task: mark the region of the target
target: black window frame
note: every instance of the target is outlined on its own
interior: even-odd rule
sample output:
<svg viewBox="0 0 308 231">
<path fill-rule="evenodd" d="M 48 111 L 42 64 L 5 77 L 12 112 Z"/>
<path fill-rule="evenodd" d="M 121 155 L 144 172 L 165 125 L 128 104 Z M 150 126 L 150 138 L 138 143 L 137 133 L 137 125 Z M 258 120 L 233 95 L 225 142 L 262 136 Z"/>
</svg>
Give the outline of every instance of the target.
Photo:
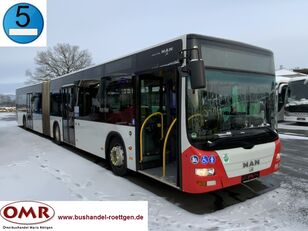
<svg viewBox="0 0 308 231">
<path fill-rule="evenodd" d="M 106 76 L 101 79 L 101 89 L 99 93 L 100 95 L 100 111 L 104 113 L 104 122 L 115 124 L 126 125 L 131 126 L 135 126 L 136 116 L 136 96 L 135 98 L 136 93 L 135 82 L 136 80 L 135 75 L 119 75 L 115 76 Z M 110 82 L 114 83 L 115 82 L 124 79 L 129 79 L 128 87 L 119 88 L 120 90 L 118 96 L 119 98 L 115 101 L 120 104 L 118 110 L 111 111 L 109 106 L 110 102 L 108 98 L 108 89 Z M 123 98 L 122 90 L 127 90 L 128 88 L 132 91 L 126 95 L 130 95 L 128 104 L 122 104 Z"/>
</svg>

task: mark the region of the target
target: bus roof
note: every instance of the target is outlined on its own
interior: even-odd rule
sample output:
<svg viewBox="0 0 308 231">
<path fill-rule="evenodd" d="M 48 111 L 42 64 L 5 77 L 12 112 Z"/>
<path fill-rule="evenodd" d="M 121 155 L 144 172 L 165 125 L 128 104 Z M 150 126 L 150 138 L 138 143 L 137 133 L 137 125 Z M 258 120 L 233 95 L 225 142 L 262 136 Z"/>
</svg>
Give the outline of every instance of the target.
<svg viewBox="0 0 308 231">
<path fill-rule="evenodd" d="M 289 82 L 292 82 L 304 80 L 308 80 L 308 75 L 303 76 L 290 78 Z"/>
<path fill-rule="evenodd" d="M 187 39 L 200 39 L 210 41 L 215 41 L 221 43 L 232 45 L 239 46 L 252 49 L 257 50 L 268 53 L 269 54 L 273 54 L 270 50 L 255 46 L 240 42 L 231 40 L 214 37 L 197 34 L 193 34 L 192 33 L 188 34 L 185 34 L 164 42 L 145 48 L 129 54 L 119 57 L 115 59 L 111 59 L 104 62 L 81 69 L 52 79 L 53 80 L 54 80 L 67 77 L 75 74 L 81 72 L 110 63 L 130 56 L 146 51 L 159 46 L 173 42 L 177 40 L 182 40 L 183 42 L 183 49 L 186 49 L 186 43 Z M 37 84 L 23 86 L 22 88 L 28 87 L 36 85 L 41 83 L 35 83 Z"/>
<path fill-rule="evenodd" d="M 187 39 L 198 39 L 217 42 L 224 44 L 227 44 L 231 45 L 238 46 L 251 49 L 256 50 L 269 54 L 273 55 L 273 53 L 271 50 L 256 46 L 241 42 L 233 40 L 226 39 L 215 37 L 208 36 L 204 35 L 196 34 L 187 34 L 183 36 L 187 36 Z"/>
<path fill-rule="evenodd" d="M 30 90 L 40 92 L 42 87 L 43 82 L 38 82 L 40 83 L 36 83 L 31 85 L 26 85 L 22 87 L 16 89 L 16 94 L 17 92 L 20 93 L 27 93 L 29 89 Z"/>
<path fill-rule="evenodd" d="M 276 82 L 277 84 L 284 83 L 288 83 L 289 82 L 291 78 L 290 77 L 276 76 Z"/>
<path fill-rule="evenodd" d="M 121 56 L 117 58 L 107 60 L 107 61 L 94 65 L 88 67 L 72 72 L 69 73 L 55 78 L 53 80 L 55 79 L 62 78 L 66 76 L 71 75 L 76 73 L 81 72 L 88 69 L 100 66 L 105 64 L 110 63 L 117 60 L 134 55 L 158 46 L 181 39 L 185 39 L 186 37 L 187 36 L 183 35 L 161 43 L 155 45 L 142 49 L 139 50 L 135 52 L 127 54 L 128 55 Z"/>
</svg>

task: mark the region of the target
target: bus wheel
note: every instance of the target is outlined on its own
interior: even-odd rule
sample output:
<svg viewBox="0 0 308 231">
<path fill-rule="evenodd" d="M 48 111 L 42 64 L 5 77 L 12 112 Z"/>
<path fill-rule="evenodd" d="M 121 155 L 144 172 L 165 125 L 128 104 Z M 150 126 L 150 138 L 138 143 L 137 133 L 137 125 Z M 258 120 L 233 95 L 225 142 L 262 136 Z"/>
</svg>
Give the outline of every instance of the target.
<svg viewBox="0 0 308 231">
<path fill-rule="evenodd" d="M 22 122 L 23 126 L 22 124 L 23 128 L 26 128 L 26 118 L 27 117 L 23 116 L 23 124 Z"/>
<path fill-rule="evenodd" d="M 111 140 L 109 152 L 109 160 L 111 165 L 112 171 L 113 171 L 115 175 L 122 176 L 126 175 L 128 171 L 127 168 L 127 164 L 125 147 L 121 139 L 117 138 L 115 138 Z"/>
<path fill-rule="evenodd" d="M 59 124 L 55 124 L 54 129 L 53 133 L 54 131 L 54 139 L 55 143 L 60 144 L 61 144 L 61 138 L 60 129 L 58 125 Z"/>
</svg>

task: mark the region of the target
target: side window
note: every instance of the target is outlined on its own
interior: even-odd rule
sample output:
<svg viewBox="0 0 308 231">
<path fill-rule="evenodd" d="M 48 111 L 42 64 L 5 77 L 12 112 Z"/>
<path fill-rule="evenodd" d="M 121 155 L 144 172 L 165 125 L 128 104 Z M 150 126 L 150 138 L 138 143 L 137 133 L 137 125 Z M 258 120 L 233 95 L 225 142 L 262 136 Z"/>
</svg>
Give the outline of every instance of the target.
<svg viewBox="0 0 308 231">
<path fill-rule="evenodd" d="M 156 78 L 158 79 L 142 79 L 141 82 L 141 117 L 143 121 L 148 115 L 149 115 L 155 112 L 162 111 L 160 110 L 164 111 L 165 110 L 164 105 L 162 109 L 161 106 L 161 102 L 160 104 L 161 98 L 161 91 L 165 91 L 164 90 L 165 87 L 162 87 L 162 83 L 161 79 Z"/>
<path fill-rule="evenodd" d="M 24 94 L 22 95 L 17 95 L 16 97 L 16 101 L 17 109 L 20 111 L 26 111 L 27 106 L 26 103 L 26 95 Z"/>
<path fill-rule="evenodd" d="M 99 114 L 99 109 L 100 107 L 98 95 L 99 88 L 100 86 L 99 81 L 93 80 L 84 80 L 86 81 L 82 81 L 82 85 L 77 89 L 79 112 L 79 116 L 82 117 L 86 116 L 91 120 L 98 121 L 102 121 L 104 117 Z"/>
<path fill-rule="evenodd" d="M 58 116 L 61 115 L 61 94 L 59 93 L 51 93 L 50 98 L 51 103 L 50 106 L 50 114 L 54 116 Z"/>
<path fill-rule="evenodd" d="M 118 124 L 132 125 L 134 124 L 135 116 L 134 94 L 133 85 L 133 80 L 131 76 L 125 76 L 119 77 L 111 78 L 104 80 L 105 83 L 102 102 L 103 110 L 106 114 L 106 122 Z"/>
<path fill-rule="evenodd" d="M 119 80 L 115 79 L 107 82 L 106 91 L 106 107 L 109 113 L 116 113 L 120 111 L 120 107 L 121 103 L 120 101 L 121 87 Z"/>
<path fill-rule="evenodd" d="M 62 114 L 64 118 L 71 117 L 73 116 L 74 112 L 74 107 L 76 103 L 76 91 L 75 87 L 66 87 L 61 89 L 63 103 Z"/>
<path fill-rule="evenodd" d="M 31 100 L 32 102 L 32 106 L 34 114 L 35 113 L 42 113 L 42 95 L 41 93 L 38 93 L 34 94 L 34 95 Z"/>
</svg>

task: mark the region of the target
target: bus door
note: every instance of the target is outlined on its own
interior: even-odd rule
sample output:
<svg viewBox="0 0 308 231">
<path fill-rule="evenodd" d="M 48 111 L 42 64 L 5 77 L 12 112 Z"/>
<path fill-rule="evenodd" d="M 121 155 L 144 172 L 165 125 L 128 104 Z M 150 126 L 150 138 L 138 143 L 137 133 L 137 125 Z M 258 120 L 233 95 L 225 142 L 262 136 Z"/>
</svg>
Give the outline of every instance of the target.
<svg viewBox="0 0 308 231">
<path fill-rule="evenodd" d="M 161 153 L 162 151 L 162 144 L 164 135 L 163 124 L 164 111 L 163 100 L 163 82 L 161 78 L 146 76 L 140 79 L 140 106 L 139 110 L 140 112 L 140 126 L 141 124 L 140 132 L 141 144 L 140 142 L 141 162 L 144 168 L 155 167 L 161 165 L 162 159 Z"/>
<path fill-rule="evenodd" d="M 74 85 L 70 86 L 64 87 L 62 87 L 61 91 L 63 106 L 62 118 L 63 120 L 63 138 L 64 142 L 74 145 L 75 145 L 75 134 L 74 113 L 74 108 L 76 103 L 76 99 L 75 95 L 76 89 Z"/>
<path fill-rule="evenodd" d="M 26 100 L 27 106 L 26 123 L 26 127 L 32 129 L 33 129 L 33 99 L 34 101 L 33 94 L 31 93 L 27 93 Z"/>
<path fill-rule="evenodd" d="M 166 70 L 160 70 L 159 72 L 145 75 L 140 75 L 140 87 L 139 122 L 140 162 L 141 172 L 155 177 L 177 186 L 178 176 L 178 137 L 176 134 L 177 128 L 177 115 L 178 111 L 177 98 L 177 76 L 176 71 Z"/>
</svg>

